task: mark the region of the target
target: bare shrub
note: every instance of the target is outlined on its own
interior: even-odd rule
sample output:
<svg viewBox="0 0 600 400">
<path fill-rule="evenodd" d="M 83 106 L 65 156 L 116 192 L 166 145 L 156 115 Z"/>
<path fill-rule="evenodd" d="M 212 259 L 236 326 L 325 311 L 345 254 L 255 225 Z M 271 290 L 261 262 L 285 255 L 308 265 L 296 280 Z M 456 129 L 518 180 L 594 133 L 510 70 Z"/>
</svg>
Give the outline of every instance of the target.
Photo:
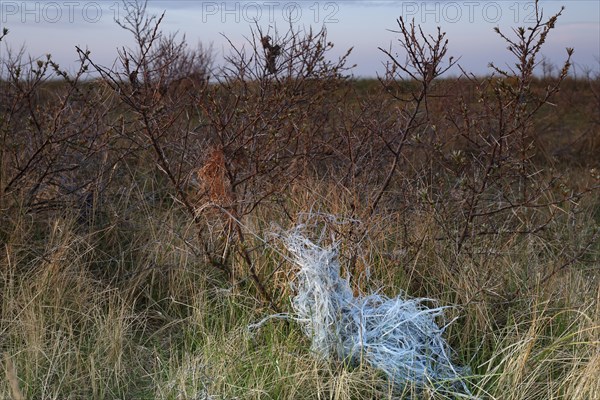
<svg viewBox="0 0 600 400">
<path fill-rule="evenodd" d="M 110 181 L 110 172 L 114 162 L 107 152 L 111 137 L 105 122 L 111 106 L 109 94 L 91 82 L 84 82 L 89 64 L 82 58 L 75 74 L 69 74 L 53 61 L 50 55 L 35 59 L 24 55 L 24 49 L 14 52 L 8 49 L 6 58 L 1 60 L 0 81 L 2 104 L 0 119 L 0 206 L 4 211 L 24 206 L 27 211 L 62 210 L 73 207 L 80 210 L 82 217 L 90 216 Z"/>
<path fill-rule="evenodd" d="M 149 149 L 159 169 L 165 176 L 176 194 L 176 198 L 182 203 L 191 217 L 195 218 L 194 208 L 186 191 L 188 180 L 206 140 L 193 108 L 206 87 L 210 62 L 209 54 L 201 49 L 190 51 L 184 39 L 177 39 L 175 35 L 165 36 L 159 28 L 165 13 L 160 16 L 148 15 L 146 11 L 147 2 L 124 2 L 125 16 L 118 24 L 134 36 L 136 47 L 119 49 L 120 69 L 112 69 L 99 65 L 92 60 L 89 51 L 78 48 L 79 55 L 90 63 L 125 106 L 121 121 L 113 126 L 113 130 L 119 133 L 121 139 L 131 143 L 133 150 L 145 153 Z"/>
<path fill-rule="evenodd" d="M 90 57 L 90 52 L 78 48 L 82 58 L 91 64 L 118 96 L 127 110 L 121 136 L 140 150 L 148 149 L 173 190 L 176 198 L 196 224 L 199 243 L 208 262 L 231 276 L 232 257 L 239 257 L 249 276 L 268 303 L 274 304 L 256 268 L 241 226 L 243 219 L 264 202 L 273 202 L 299 176 L 309 168 L 309 161 L 320 155 L 317 143 L 327 141 L 326 126 L 334 103 L 343 100 L 339 94 L 330 95 L 344 84 L 344 74 L 347 54 L 336 62 L 325 59 L 326 53 L 334 46 L 327 41 L 325 29 L 318 32 L 289 29 L 282 37 L 275 31 L 270 38 L 259 27 L 253 28 L 249 52 L 233 47 L 223 69 L 212 73 L 213 84 L 208 82 L 210 61 L 208 53 L 189 52 L 184 39 L 178 40 L 161 32 L 160 25 L 164 16 L 151 16 L 146 13 L 146 2 L 127 2 L 124 7 L 127 13 L 119 25 L 133 34 L 136 48 L 124 48 L 119 51 L 120 69 L 110 69 L 97 64 Z M 222 230 L 218 240 L 206 232 L 207 224 L 214 226 L 214 212 L 206 213 L 210 209 L 217 209 Z M 180 85 L 185 81 L 193 84 Z"/>
<path fill-rule="evenodd" d="M 249 39 L 249 50 L 233 46 L 223 69 L 215 75 L 216 82 L 207 93 L 207 100 L 200 103 L 201 114 L 208 120 L 209 137 L 213 151 L 202 169 L 201 180 L 214 189 L 215 180 L 205 174 L 214 163 L 214 154 L 219 154 L 221 176 L 219 187 L 226 185 L 227 196 L 214 197 L 214 190 L 205 197 L 205 204 L 198 207 L 200 214 L 215 206 L 220 209 L 228 222 L 223 229 L 222 258 L 225 263 L 234 249 L 229 244 L 232 238 L 240 245 L 241 255 L 256 284 L 260 281 L 251 256 L 246 249 L 247 244 L 240 224 L 245 224 L 245 218 L 263 203 L 283 205 L 282 196 L 295 180 L 312 172 L 316 161 L 323 156 L 323 143 L 328 141 L 330 117 L 335 111 L 334 105 L 343 100 L 337 90 L 344 86 L 347 54 L 337 61 L 327 61 L 326 54 L 333 46 L 328 40 L 325 29 L 317 32 L 290 29 L 283 35 L 269 32 L 270 36 L 257 26 Z"/>
<path fill-rule="evenodd" d="M 475 100 L 462 96 L 459 103 L 445 105 L 444 120 L 432 115 L 427 108 L 428 89 L 440 70 L 441 59 L 445 54 L 447 45 L 439 31 L 437 37 L 427 37 L 421 30 L 418 38 L 415 27 L 399 19 L 402 46 L 407 53 L 408 65 L 402 64 L 386 50 L 393 62 L 387 74 L 399 70 L 410 77 L 420 90 L 403 96 L 401 88 L 391 91 L 389 85 L 385 88 L 400 101 L 409 103 L 413 114 L 405 119 L 421 130 L 411 137 L 411 125 L 404 128 L 402 139 L 393 150 L 394 160 L 401 160 L 397 150 L 402 150 L 410 138 L 412 147 L 423 147 L 425 152 L 414 152 L 410 157 L 410 164 L 426 166 L 414 159 L 414 155 L 430 159 L 433 166 L 448 174 L 435 187 L 421 178 L 422 186 L 431 189 L 424 193 L 426 201 L 439 210 L 440 222 L 461 220 L 447 217 L 452 214 L 463 216 L 460 225 L 446 228 L 456 245 L 456 250 L 460 252 L 469 238 L 500 233 L 536 233 L 551 221 L 537 219 L 523 225 L 523 219 L 515 218 L 516 225 L 511 228 L 505 223 L 509 214 L 538 214 L 537 209 L 551 210 L 552 205 L 572 200 L 584 193 L 575 193 L 557 197 L 557 190 L 560 180 L 556 177 L 547 178 L 535 161 L 539 146 L 533 127 L 533 117 L 543 106 L 551 106 L 550 99 L 557 93 L 569 70 L 572 49 L 567 49 L 567 59 L 556 80 L 541 93 L 533 86 L 535 68 L 539 65 L 538 56 L 549 32 L 554 28 L 561 11 L 545 21 L 538 7 L 535 24 L 529 28 L 519 28 L 514 31 L 518 37 L 514 40 L 497 31 L 508 44 L 517 61 L 515 69 L 503 70 L 491 64 L 496 74 L 482 80 L 464 72 L 463 78 L 475 91 Z M 390 175 L 396 170 L 393 163 Z M 450 58 L 449 67 L 455 63 Z M 394 85 L 399 80 L 390 80 Z"/>
</svg>

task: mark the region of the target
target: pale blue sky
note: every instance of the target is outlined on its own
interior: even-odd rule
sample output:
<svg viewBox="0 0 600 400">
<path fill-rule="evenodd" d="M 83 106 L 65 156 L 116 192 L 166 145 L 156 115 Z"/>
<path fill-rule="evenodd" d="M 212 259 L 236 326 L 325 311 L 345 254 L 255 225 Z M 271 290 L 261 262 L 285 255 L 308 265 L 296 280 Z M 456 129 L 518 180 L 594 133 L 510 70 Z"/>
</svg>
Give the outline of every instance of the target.
<svg viewBox="0 0 600 400">
<path fill-rule="evenodd" d="M 511 27 L 525 25 L 530 21 L 533 9 L 531 1 L 254 1 L 229 1 L 149 0 L 149 10 L 158 13 L 166 11 L 163 31 L 184 33 L 190 43 L 212 44 L 217 64 L 221 62 L 223 53 L 228 50 L 223 34 L 237 45 L 243 45 L 255 18 L 263 29 L 285 30 L 287 26 L 284 16 L 291 12 L 296 25 L 317 28 L 325 24 L 331 41 L 335 43 L 334 57 L 354 46 L 351 62 L 358 65 L 354 70 L 355 76 L 372 76 L 383 71 L 382 63 L 386 57 L 376 48 L 393 46 L 397 36 L 388 30 L 397 28 L 396 19 L 401 15 L 422 24 L 426 31 L 433 32 L 438 24 L 446 32 L 449 40 L 449 54 L 461 58 L 460 63 L 466 70 L 479 74 L 489 73 L 488 64 L 491 60 L 501 66 L 510 61 L 505 43 L 492 31 L 497 26 L 508 33 Z M 123 15 L 122 3 L 118 0 L 11 1 L 0 0 L 0 25 L 11 29 L 6 41 L 10 47 L 17 48 L 25 44 L 28 52 L 35 56 L 51 53 L 61 65 L 73 68 L 76 58 L 75 45 L 89 47 L 95 59 L 108 66 L 116 58 L 116 48 L 131 43 L 131 37 L 114 23 L 114 18 Z M 574 61 L 581 70 L 586 67 L 600 72 L 600 2 L 595 0 L 580 0 L 560 1 L 540 1 L 546 15 L 554 14 L 564 4 L 566 8 L 542 53 L 554 64 L 558 64 L 564 59 L 565 47 L 575 47 Z M 0 55 L 7 53 L 3 45 Z"/>
</svg>

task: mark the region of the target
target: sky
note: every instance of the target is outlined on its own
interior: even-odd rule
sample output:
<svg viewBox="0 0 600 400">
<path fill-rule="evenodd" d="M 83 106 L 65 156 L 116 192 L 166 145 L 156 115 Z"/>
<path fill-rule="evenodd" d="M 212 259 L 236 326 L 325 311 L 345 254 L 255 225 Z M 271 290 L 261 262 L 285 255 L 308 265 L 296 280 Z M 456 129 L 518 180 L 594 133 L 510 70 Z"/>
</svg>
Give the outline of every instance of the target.
<svg viewBox="0 0 600 400">
<path fill-rule="evenodd" d="M 513 27 L 530 26 L 535 15 L 532 1 L 440 1 L 247 1 L 149 0 L 148 11 L 154 14 L 166 13 L 162 27 L 163 32 L 184 35 L 189 43 L 194 46 L 199 42 L 212 49 L 216 65 L 222 64 L 224 55 L 230 52 L 229 40 L 236 46 L 248 46 L 247 38 L 251 32 L 251 27 L 257 24 L 265 31 L 285 32 L 289 25 L 288 18 L 297 27 L 302 29 L 326 27 L 329 40 L 335 44 L 330 58 L 335 59 L 353 47 L 349 64 L 357 64 L 351 73 L 358 77 L 374 77 L 383 72 L 386 56 L 377 47 L 390 48 L 394 54 L 399 53 L 399 60 L 405 59 L 398 45 L 397 20 L 400 16 L 421 25 L 425 32 L 434 33 L 438 26 L 447 33 L 449 51 L 466 71 L 481 75 L 491 73 L 488 64 L 492 62 L 501 67 L 514 63 L 506 49 L 507 45 L 493 30 L 496 26 L 509 35 Z M 95 62 L 110 66 L 116 58 L 118 48 L 132 44 L 131 35 L 116 24 L 114 19 L 122 19 L 125 13 L 121 0 L 66 0 L 62 1 L 40 0 L 0 0 L 0 27 L 8 27 L 9 34 L 0 46 L 0 59 L 6 59 L 9 48 L 15 51 L 24 45 L 28 54 L 37 57 L 50 53 L 63 68 L 74 71 L 77 58 L 75 46 L 88 47 Z M 590 70 L 600 74 L 600 0 L 540 0 L 545 17 L 554 14 L 565 4 L 565 9 L 541 53 L 552 63 L 557 66 L 565 60 L 567 46 L 576 50 L 573 57 L 576 73 Z M 457 75 L 461 72 L 456 67 L 448 73 Z"/>
</svg>

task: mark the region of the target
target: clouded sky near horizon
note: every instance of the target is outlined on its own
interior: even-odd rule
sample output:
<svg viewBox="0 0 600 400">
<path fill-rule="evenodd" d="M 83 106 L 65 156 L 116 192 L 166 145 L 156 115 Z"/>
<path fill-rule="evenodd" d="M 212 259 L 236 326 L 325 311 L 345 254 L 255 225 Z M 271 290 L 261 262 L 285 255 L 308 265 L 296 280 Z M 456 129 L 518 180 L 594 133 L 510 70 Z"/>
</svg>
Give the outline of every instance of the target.
<svg viewBox="0 0 600 400">
<path fill-rule="evenodd" d="M 397 28 L 396 20 L 400 15 L 421 24 L 426 32 L 434 32 L 438 25 L 448 34 L 450 55 L 461 57 L 460 64 L 466 70 L 479 75 L 489 73 L 488 63 L 492 61 L 501 66 L 512 62 L 504 43 L 492 29 L 497 26 L 508 34 L 512 27 L 530 25 L 534 16 L 533 1 L 237 1 L 149 0 L 148 11 L 158 14 L 166 10 L 162 31 L 183 33 L 192 46 L 200 41 L 206 46 L 212 45 L 216 65 L 220 64 L 229 47 L 224 35 L 237 46 L 247 45 L 246 39 L 255 20 L 264 31 L 276 29 L 281 33 L 287 29 L 286 17 L 290 16 L 295 26 L 319 28 L 326 25 L 329 40 L 336 44 L 331 57 L 337 57 L 353 46 L 350 62 L 357 65 L 353 72 L 355 76 L 367 77 L 382 73 L 386 57 L 377 47 L 400 50 L 396 43 L 397 35 L 389 31 Z M 115 0 L 16 1 L 0 0 L 0 26 L 9 28 L 10 32 L 5 41 L 10 48 L 17 49 L 24 44 L 31 56 L 40 56 L 50 52 L 63 67 L 74 69 L 77 58 L 75 46 L 88 47 L 96 61 L 109 66 L 116 59 L 116 48 L 133 43 L 130 35 L 115 24 L 114 19 L 124 17 L 124 9 L 121 1 Z M 575 47 L 574 62 L 579 73 L 587 68 L 600 73 L 600 2 L 595 0 L 546 1 L 541 0 L 545 17 L 557 13 L 564 4 L 565 9 L 542 52 L 554 64 L 558 65 L 565 59 L 565 47 Z M 0 59 L 8 53 L 3 42 Z M 458 75 L 458 68 L 450 72 Z"/>
</svg>

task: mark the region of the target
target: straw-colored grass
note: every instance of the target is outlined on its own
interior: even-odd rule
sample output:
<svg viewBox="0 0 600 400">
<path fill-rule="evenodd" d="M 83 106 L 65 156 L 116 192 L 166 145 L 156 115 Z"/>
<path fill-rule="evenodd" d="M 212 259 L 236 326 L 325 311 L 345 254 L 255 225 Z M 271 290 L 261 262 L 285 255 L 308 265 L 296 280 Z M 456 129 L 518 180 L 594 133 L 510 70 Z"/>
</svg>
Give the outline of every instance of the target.
<svg viewBox="0 0 600 400">
<path fill-rule="evenodd" d="M 142 201 L 133 189 L 125 203 L 138 205 L 126 224 L 117 217 L 95 231 L 82 228 L 74 217 L 56 217 L 46 224 L 16 215 L 3 245 L 0 269 L 0 347 L 5 355 L 0 391 L 0 398 L 27 399 L 305 399 L 355 399 L 394 398 L 383 374 L 366 366 L 352 367 L 336 361 L 326 362 L 311 354 L 310 341 L 294 323 L 273 319 L 253 333 L 246 328 L 272 312 L 261 303 L 251 285 L 233 284 L 205 265 L 190 249 L 194 233 L 190 222 L 173 206 Z M 393 217 L 371 222 L 369 239 L 357 244 L 363 247 L 359 264 L 369 264 L 371 276 L 354 283 L 358 292 L 380 288 L 391 295 L 403 289 L 413 296 L 425 294 L 451 307 L 449 318 L 459 318 L 444 335 L 456 351 L 456 362 L 471 367 L 470 389 L 482 399 L 590 399 L 600 397 L 597 375 L 600 367 L 600 308 L 597 270 L 573 264 L 542 284 L 527 280 L 547 272 L 560 255 L 554 255 L 552 244 L 533 238 L 506 244 L 492 257 L 482 251 L 480 257 L 455 255 L 435 239 L 436 233 L 426 217 L 413 223 L 414 234 L 425 242 L 418 254 L 408 254 L 388 239 L 404 234 L 395 230 Z M 289 200 L 297 212 L 319 209 L 342 214 L 345 205 L 323 182 L 313 182 L 314 192 L 291 192 Z M 289 310 L 287 279 L 291 266 L 279 264 L 282 248 L 266 247 L 256 258 L 258 271 L 265 275 L 278 268 L 271 281 L 283 307 Z M 281 217 L 265 208 L 244 226 L 258 246 L 272 222 L 284 223 Z M 567 240 L 572 231 L 556 228 L 557 240 Z M 520 295 L 506 300 L 506 294 L 519 287 Z M 421 398 L 437 398 L 421 392 Z"/>
</svg>

